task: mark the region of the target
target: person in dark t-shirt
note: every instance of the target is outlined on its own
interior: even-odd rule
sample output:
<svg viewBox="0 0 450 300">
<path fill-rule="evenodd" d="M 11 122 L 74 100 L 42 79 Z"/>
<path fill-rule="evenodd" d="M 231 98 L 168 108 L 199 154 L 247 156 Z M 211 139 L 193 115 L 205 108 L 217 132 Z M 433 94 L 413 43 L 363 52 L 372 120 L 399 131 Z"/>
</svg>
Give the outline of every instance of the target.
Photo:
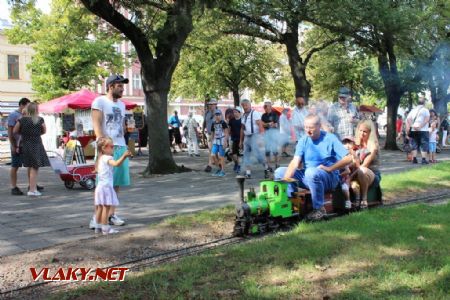
<svg viewBox="0 0 450 300">
<path fill-rule="evenodd" d="M 233 109 L 233 117 L 230 118 L 228 123 L 230 130 L 231 142 L 232 158 L 234 162 L 234 171 L 238 174 L 240 173 L 239 156 L 239 151 L 240 133 L 242 124 L 241 121 L 241 107 L 237 107 Z"/>
<path fill-rule="evenodd" d="M 265 172 L 265 178 L 268 178 L 270 173 L 273 173 L 273 170 L 270 165 L 270 158 L 272 153 L 275 165 L 275 169 L 279 167 L 278 149 L 279 147 L 278 142 L 279 138 L 279 117 L 277 113 L 272 110 L 272 105 L 270 101 L 264 101 L 264 108 L 265 112 L 261 118 L 265 131 L 264 135 L 265 145 L 265 152 L 267 164 Z"/>
<path fill-rule="evenodd" d="M 211 154 L 212 158 L 217 166 L 219 167 L 216 173 L 212 175 L 221 177 L 225 176 L 224 168 L 225 164 L 225 159 L 224 161 L 225 153 L 225 148 L 227 147 L 228 141 L 229 131 L 228 126 L 225 121 L 222 120 L 222 113 L 220 110 L 216 110 L 214 117 L 214 121 L 211 126 L 210 133 L 211 131 L 211 137 L 212 145 Z M 218 155 L 218 160 L 216 156 L 216 155 Z"/>
</svg>

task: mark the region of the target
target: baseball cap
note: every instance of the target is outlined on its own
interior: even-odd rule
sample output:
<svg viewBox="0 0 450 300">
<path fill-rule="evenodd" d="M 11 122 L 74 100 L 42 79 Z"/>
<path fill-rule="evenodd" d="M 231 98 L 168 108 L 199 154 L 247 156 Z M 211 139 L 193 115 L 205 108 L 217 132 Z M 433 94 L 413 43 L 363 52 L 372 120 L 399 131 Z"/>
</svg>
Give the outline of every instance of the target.
<svg viewBox="0 0 450 300">
<path fill-rule="evenodd" d="M 123 75 L 116 74 L 112 74 L 114 75 L 110 75 L 106 80 L 106 87 L 114 83 L 123 83 L 127 84 L 129 83 L 129 79 L 122 76 Z"/>
<path fill-rule="evenodd" d="M 346 87 L 343 87 L 339 88 L 339 93 L 338 97 L 349 97 L 350 95 L 350 90 Z"/>
<path fill-rule="evenodd" d="M 216 99 L 214 98 L 210 99 L 210 101 L 208 103 L 208 105 L 217 104 L 218 103 Z"/>
<path fill-rule="evenodd" d="M 222 113 L 220 109 L 216 109 L 218 110 L 215 110 L 215 115 L 222 115 Z"/>
<path fill-rule="evenodd" d="M 265 100 L 264 103 L 264 105 L 269 104 L 270 104 L 271 106 L 272 102 L 271 100 Z"/>
</svg>

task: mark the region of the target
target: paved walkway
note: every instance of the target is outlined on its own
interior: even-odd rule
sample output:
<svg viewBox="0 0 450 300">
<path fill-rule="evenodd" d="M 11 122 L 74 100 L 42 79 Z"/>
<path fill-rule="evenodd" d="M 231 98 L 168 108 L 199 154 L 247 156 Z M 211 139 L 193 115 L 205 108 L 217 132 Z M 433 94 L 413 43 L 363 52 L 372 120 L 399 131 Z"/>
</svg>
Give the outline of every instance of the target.
<svg viewBox="0 0 450 300">
<path fill-rule="evenodd" d="M 45 187 L 43 196 L 38 198 L 31 198 L 24 196 L 14 196 L 10 195 L 9 178 L 9 167 L 3 162 L 0 166 L 0 256 L 9 255 L 46 247 L 58 244 L 92 237 L 93 233 L 88 227 L 89 220 L 93 212 L 93 192 L 84 189 L 77 185 L 73 190 L 67 190 L 58 176 L 49 168 L 40 169 L 39 183 Z M 131 167 L 133 182 L 132 186 L 123 190 L 119 196 L 121 204 L 118 210 L 120 216 L 127 220 L 127 225 L 120 228 L 125 231 L 145 225 L 171 215 L 209 209 L 235 203 L 238 201 L 237 185 L 234 179 L 234 175 L 231 171 L 232 165 L 227 166 L 227 176 L 222 179 L 214 177 L 202 171 L 205 165 L 206 157 L 206 152 L 202 151 L 202 157 L 190 158 L 184 153 L 175 154 L 175 158 L 178 164 L 182 164 L 194 170 L 193 172 L 168 175 L 145 179 L 138 175 L 145 168 L 147 157 L 137 157 L 132 160 Z M 382 174 L 397 172 L 407 169 L 421 167 L 406 162 L 404 153 L 383 151 L 382 156 Z M 256 186 L 259 179 L 263 178 L 263 170 L 260 166 L 252 173 L 256 179 L 251 180 L 246 184 Z M 24 191 L 27 187 L 25 169 L 20 169 L 19 174 L 19 185 Z M 450 149 L 439 155 L 439 160 L 450 160 Z M 287 164 L 289 160 L 283 159 L 282 164 Z"/>
</svg>

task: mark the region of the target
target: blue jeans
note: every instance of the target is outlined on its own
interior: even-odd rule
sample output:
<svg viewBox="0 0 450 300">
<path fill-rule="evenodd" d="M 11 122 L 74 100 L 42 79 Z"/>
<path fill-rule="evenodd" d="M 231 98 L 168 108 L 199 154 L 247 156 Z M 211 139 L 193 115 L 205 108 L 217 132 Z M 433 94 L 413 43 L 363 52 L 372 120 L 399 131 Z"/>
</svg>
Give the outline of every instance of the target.
<svg viewBox="0 0 450 300">
<path fill-rule="evenodd" d="M 290 196 L 297 186 L 306 189 L 310 190 L 311 194 L 312 202 L 314 209 L 320 209 L 324 204 L 324 200 L 325 192 L 334 190 L 340 182 L 337 172 L 329 173 L 321 169 L 315 168 L 306 168 L 308 169 L 298 170 L 294 173 L 293 178 L 297 179 L 299 183 L 294 183 L 289 185 L 288 190 L 288 195 Z M 287 169 L 286 167 L 281 167 L 275 170 L 274 175 L 275 180 L 283 178 L 285 173 Z"/>
</svg>

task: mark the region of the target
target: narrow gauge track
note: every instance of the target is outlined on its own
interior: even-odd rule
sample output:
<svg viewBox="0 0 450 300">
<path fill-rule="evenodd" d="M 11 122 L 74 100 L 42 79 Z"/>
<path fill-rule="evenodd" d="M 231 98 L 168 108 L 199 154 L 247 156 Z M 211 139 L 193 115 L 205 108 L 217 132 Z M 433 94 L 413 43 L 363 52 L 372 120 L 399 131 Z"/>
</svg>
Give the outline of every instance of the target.
<svg viewBox="0 0 450 300">
<path fill-rule="evenodd" d="M 277 230 L 276 232 L 270 232 L 262 235 L 247 237 L 235 237 L 231 236 L 218 239 L 208 242 L 187 247 L 170 250 L 152 255 L 131 260 L 116 264 L 103 267 L 104 268 L 127 267 L 132 271 L 139 271 L 146 267 L 159 265 L 163 263 L 177 260 L 184 257 L 202 253 L 219 247 L 242 243 L 248 241 L 265 237 L 278 232 Z M 81 283 L 77 281 L 71 282 L 61 282 L 43 281 L 20 287 L 3 291 L 0 291 L 0 297 L 1 299 L 18 296 L 19 293 L 30 293 L 35 289 L 37 290 L 44 286 L 48 286 L 48 291 L 62 289 L 72 284 Z M 400 206 L 420 202 L 427 203 L 445 199 L 446 198 L 450 197 L 448 191 L 441 193 L 436 193 L 429 195 L 391 203 L 385 204 L 380 208 L 386 208 Z"/>
</svg>

